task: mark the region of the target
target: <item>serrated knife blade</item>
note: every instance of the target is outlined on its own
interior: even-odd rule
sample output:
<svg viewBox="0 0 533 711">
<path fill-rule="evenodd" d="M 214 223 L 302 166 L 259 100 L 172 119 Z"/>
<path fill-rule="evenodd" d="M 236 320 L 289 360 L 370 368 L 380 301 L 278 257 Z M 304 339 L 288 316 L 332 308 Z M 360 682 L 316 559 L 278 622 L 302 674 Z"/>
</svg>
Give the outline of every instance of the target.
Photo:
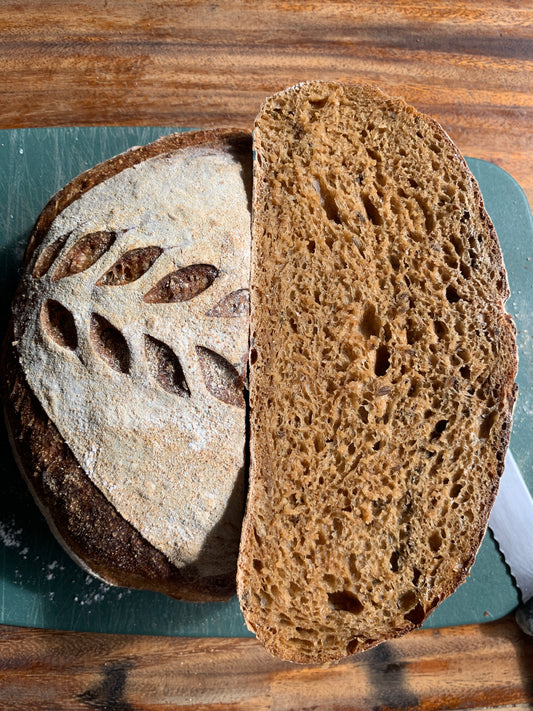
<svg viewBox="0 0 533 711">
<path fill-rule="evenodd" d="M 526 633 L 533 635 L 533 499 L 511 452 L 507 451 L 504 472 L 500 481 L 500 487 L 489 520 L 489 526 L 521 594 L 522 604 L 516 612 L 517 622 Z"/>
</svg>

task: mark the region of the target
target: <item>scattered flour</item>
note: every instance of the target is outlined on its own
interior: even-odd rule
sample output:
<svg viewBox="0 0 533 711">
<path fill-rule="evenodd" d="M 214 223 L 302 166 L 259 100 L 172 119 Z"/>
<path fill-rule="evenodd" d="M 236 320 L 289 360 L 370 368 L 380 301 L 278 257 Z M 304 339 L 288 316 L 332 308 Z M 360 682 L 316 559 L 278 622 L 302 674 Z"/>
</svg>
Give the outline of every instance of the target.
<svg viewBox="0 0 533 711">
<path fill-rule="evenodd" d="M 113 587 L 95 578 L 90 575 L 86 575 L 85 580 L 86 589 L 79 594 L 75 595 L 73 600 L 81 606 L 90 606 L 95 603 L 99 603 L 105 601 L 107 595 L 111 593 L 114 600 L 120 600 L 126 595 L 131 594 L 131 590 Z"/>
<path fill-rule="evenodd" d="M 22 532 L 22 528 L 16 528 L 14 522 L 10 524 L 0 521 L 0 541 L 5 547 L 18 549 L 22 546 L 20 539 Z M 23 551 L 27 554 L 28 549 L 24 547 Z"/>
<path fill-rule="evenodd" d="M 30 560 L 31 566 L 31 578 L 38 576 L 49 584 L 49 589 L 46 593 L 47 599 L 51 602 L 55 602 L 59 589 L 59 584 L 63 590 L 65 585 L 64 574 L 66 567 L 60 561 L 55 559 L 48 562 L 41 560 L 40 554 L 30 555 L 30 546 L 26 545 L 23 528 L 17 525 L 14 519 L 8 522 L 0 520 L 0 546 L 14 550 L 24 560 Z M 70 580 L 73 593 L 72 599 L 75 604 L 85 607 L 104 602 L 121 600 L 127 595 L 131 594 L 131 590 L 111 586 L 90 575 L 86 575 L 82 584 L 75 578 Z M 28 572 L 22 567 L 15 567 L 12 572 L 12 582 L 16 585 L 23 586 L 28 583 Z"/>
</svg>

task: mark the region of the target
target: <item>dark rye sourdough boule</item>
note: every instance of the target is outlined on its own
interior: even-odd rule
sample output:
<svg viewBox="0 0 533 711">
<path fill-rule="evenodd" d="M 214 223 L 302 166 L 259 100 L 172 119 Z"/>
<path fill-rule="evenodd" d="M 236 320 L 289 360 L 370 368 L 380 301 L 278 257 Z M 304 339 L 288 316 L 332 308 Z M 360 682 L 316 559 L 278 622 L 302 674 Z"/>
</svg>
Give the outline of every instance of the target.
<svg viewBox="0 0 533 711">
<path fill-rule="evenodd" d="M 159 591 L 178 598 L 197 601 L 227 599 L 235 592 L 235 574 L 244 501 L 245 438 L 246 434 L 244 386 L 248 344 L 248 292 L 250 240 L 251 136 L 244 131 L 224 130 L 175 134 L 117 156 L 79 176 L 51 199 L 36 223 L 30 240 L 3 355 L 5 412 L 17 460 L 35 498 L 61 543 L 82 567 L 111 584 Z"/>
<path fill-rule="evenodd" d="M 431 611 L 465 579 L 481 542 L 496 493 L 510 434 L 517 364 L 514 326 L 504 307 L 509 291 L 499 244 L 476 183 L 456 147 L 436 122 L 372 87 L 309 82 L 270 97 L 256 119 L 251 282 L 250 418 L 250 486 L 239 559 L 238 592 L 246 622 L 272 653 L 296 662 L 325 662 L 358 652 L 418 627 Z"/>
</svg>

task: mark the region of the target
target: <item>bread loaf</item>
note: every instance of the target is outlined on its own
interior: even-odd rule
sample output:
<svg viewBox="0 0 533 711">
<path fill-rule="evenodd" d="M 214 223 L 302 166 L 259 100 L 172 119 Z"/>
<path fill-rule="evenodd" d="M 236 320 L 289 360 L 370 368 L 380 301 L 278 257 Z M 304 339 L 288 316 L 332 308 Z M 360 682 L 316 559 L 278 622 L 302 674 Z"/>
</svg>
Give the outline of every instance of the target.
<svg viewBox="0 0 533 711">
<path fill-rule="evenodd" d="M 250 410 L 250 485 L 238 567 L 238 594 L 246 622 L 272 653 L 296 662 L 326 662 L 360 651 L 415 628 L 466 578 L 483 535 L 502 471 L 510 433 L 517 364 L 514 326 L 504 307 L 509 291 L 497 238 L 476 183 L 463 158 L 440 126 L 401 101 L 370 87 L 309 82 L 268 98 L 255 122 L 251 289 Z"/>
<path fill-rule="evenodd" d="M 16 455 L 33 494 L 62 544 L 83 567 L 109 583 L 158 591 L 187 600 L 223 600 L 234 594 L 237 555 L 244 502 L 245 426 L 244 386 L 248 346 L 248 289 L 250 242 L 251 136 L 245 132 L 223 130 L 175 134 L 118 156 L 82 174 L 51 199 L 36 224 L 26 254 L 23 278 L 16 298 L 4 355 L 6 415 Z"/>
</svg>

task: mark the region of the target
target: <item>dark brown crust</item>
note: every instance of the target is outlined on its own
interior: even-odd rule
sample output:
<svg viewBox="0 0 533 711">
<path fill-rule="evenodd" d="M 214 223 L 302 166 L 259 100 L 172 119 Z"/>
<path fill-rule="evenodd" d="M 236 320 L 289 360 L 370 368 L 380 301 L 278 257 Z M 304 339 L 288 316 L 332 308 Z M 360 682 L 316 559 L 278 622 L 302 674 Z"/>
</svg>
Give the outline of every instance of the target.
<svg viewBox="0 0 533 711">
<path fill-rule="evenodd" d="M 11 323 L 5 339 L 2 357 L 5 376 L 2 394 L 7 424 L 20 469 L 33 495 L 59 541 L 81 566 L 110 584 L 160 592 L 182 600 L 201 601 L 228 600 L 235 592 L 235 572 L 218 576 L 203 577 L 194 565 L 178 569 L 159 551 L 144 539 L 136 529 L 119 514 L 85 473 L 53 423 L 47 416 L 25 379 L 13 343 Z M 200 146 L 221 148 L 245 155 L 251 155 L 251 135 L 241 131 L 224 130 L 191 132 L 166 136 L 147 146 L 132 149 L 101 164 L 75 178 L 49 201 L 34 226 L 25 257 L 26 268 L 55 218 L 66 207 L 91 188 L 125 169 L 154 156 L 189 147 Z M 228 556 L 233 556 L 236 571 L 237 549 Z"/>
</svg>

